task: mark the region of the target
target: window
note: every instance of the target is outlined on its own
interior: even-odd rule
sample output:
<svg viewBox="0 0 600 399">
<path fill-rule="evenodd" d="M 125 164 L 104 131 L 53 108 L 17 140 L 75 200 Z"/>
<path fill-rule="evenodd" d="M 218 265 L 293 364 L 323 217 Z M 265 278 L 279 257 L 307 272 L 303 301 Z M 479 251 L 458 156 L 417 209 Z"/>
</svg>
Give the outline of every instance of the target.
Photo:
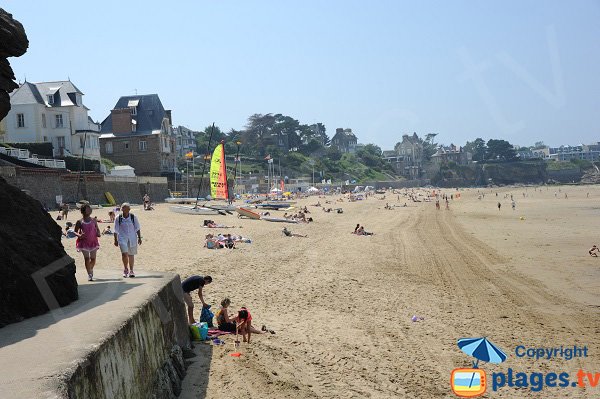
<svg viewBox="0 0 600 399">
<path fill-rule="evenodd" d="M 47 100 L 48 104 L 53 104 L 54 102 L 54 96 L 53 94 L 51 95 L 47 95 Z"/>
<path fill-rule="evenodd" d="M 55 115 L 56 128 L 62 128 L 64 127 L 63 120 L 63 116 L 62 114 L 59 114 Z"/>
<path fill-rule="evenodd" d="M 25 119 L 24 114 L 20 113 L 18 114 L 17 115 L 17 127 L 21 128 L 25 127 Z"/>
<path fill-rule="evenodd" d="M 80 136 L 80 148 L 84 148 L 85 144 L 86 144 L 85 141 L 86 141 L 84 136 Z"/>
<path fill-rule="evenodd" d="M 137 115 L 137 107 L 133 106 L 134 107 L 130 107 L 131 113 L 131 115 Z"/>
<path fill-rule="evenodd" d="M 147 151 L 147 142 L 144 140 L 140 141 L 139 142 L 139 151 Z"/>
<path fill-rule="evenodd" d="M 136 123 L 132 123 L 131 127 L 131 131 L 134 132 L 136 132 L 136 128 L 137 124 Z"/>
<path fill-rule="evenodd" d="M 105 150 L 107 154 L 112 154 L 113 152 L 113 146 L 112 142 L 107 142 L 105 145 Z"/>
<path fill-rule="evenodd" d="M 60 149 L 64 149 L 65 147 L 65 137 L 63 136 L 58 136 L 57 139 L 57 145 Z"/>
<path fill-rule="evenodd" d="M 47 127 L 46 120 L 46 115 L 44 114 L 42 114 L 42 127 L 45 128 Z"/>
<path fill-rule="evenodd" d="M 43 140 L 44 142 L 48 142 L 48 137 L 47 136 L 43 136 Z"/>
<path fill-rule="evenodd" d="M 125 141 L 124 143 L 124 147 L 125 149 L 129 149 L 129 141 Z"/>
</svg>

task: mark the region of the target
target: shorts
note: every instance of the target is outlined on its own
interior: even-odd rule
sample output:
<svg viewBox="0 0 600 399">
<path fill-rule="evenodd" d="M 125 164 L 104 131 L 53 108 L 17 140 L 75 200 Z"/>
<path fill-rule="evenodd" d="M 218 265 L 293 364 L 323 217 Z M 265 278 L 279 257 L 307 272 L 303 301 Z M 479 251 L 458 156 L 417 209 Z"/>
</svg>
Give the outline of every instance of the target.
<svg viewBox="0 0 600 399">
<path fill-rule="evenodd" d="M 230 322 L 228 323 L 219 324 L 217 328 L 221 331 L 235 333 L 236 331 L 236 323 L 234 322 Z"/>
<path fill-rule="evenodd" d="M 190 294 L 184 291 L 183 296 L 184 301 L 189 308 L 193 308 L 194 306 L 194 304 L 192 298 Z"/>
<path fill-rule="evenodd" d="M 137 253 L 137 242 L 132 245 L 131 241 L 128 240 L 127 242 L 120 242 L 119 240 L 119 247 L 121 251 L 122 254 L 127 254 L 131 256 L 136 255 Z"/>
</svg>

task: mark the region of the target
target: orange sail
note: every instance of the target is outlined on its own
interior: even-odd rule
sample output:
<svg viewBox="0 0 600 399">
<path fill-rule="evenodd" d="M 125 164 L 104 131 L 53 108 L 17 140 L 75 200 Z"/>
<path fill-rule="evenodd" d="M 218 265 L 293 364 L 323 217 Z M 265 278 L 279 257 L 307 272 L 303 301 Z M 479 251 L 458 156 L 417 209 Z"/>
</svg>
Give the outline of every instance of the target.
<svg viewBox="0 0 600 399">
<path fill-rule="evenodd" d="M 228 199 L 228 190 L 226 168 L 224 149 L 224 144 L 220 143 L 215 149 L 211 160 L 210 175 L 211 195 L 212 199 Z"/>
</svg>

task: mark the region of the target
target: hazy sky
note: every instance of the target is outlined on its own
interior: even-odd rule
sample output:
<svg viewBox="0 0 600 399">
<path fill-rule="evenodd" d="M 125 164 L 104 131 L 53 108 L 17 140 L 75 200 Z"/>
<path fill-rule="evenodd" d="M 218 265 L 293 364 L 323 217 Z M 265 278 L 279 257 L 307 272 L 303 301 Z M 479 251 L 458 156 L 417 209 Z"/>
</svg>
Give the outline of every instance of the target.
<svg viewBox="0 0 600 399">
<path fill-rule="evenodd" d="M 331 137 L 337 127 L 351 127 L 362 143 L 374 142 L 384 149 L 392 148 L 404 132 L 438 133 L 438 142 L 461 144 L 476 137 L 505 139 L 524 146 L 540 140 L 552 145 L 600 142 L 600 1 L 592 1 L 399 1 L 336 0 L 270 1 L 65 1 L 3 0 L 2 6 L 24 25 L 30 41 L 29 51 L 22 57 L 9 59 L 19 80 L 42 81 L 70 79 L 85 93 L 84 101 L 94 119 L 103 120 L 121 95 L 158 93 L 166 109 L 172 109 L 174 122 L 199 130 L 213 122 L 225 130 L 242 128 L 248 116 L 254 113 L 284 113 L 306 123 L 324 122 Z"/>
</svg>

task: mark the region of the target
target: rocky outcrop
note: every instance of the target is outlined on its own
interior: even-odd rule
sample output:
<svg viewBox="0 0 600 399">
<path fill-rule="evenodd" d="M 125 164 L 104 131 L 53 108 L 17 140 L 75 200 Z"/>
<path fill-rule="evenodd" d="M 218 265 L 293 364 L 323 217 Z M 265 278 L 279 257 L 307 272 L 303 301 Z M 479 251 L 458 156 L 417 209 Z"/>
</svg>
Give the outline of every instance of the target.
<svg viewBox="0 0 600 399">
<path fill-rule="evenodd" d="M 42 314 L 51 309 L 67 305 L 78 298 L 78 292 L 74 260 L 67 255 L 61 243 L 61 229 L 43 209 L 40 203 L 0 178 L 0 327 L 31 317 Z"/>
<path fill-rule="evenodd" d="M 4 118 L 8 113 L 10 109 L 10 101 L 9 94 L 19 86 L 15 82 L 15 75 L 7 59 L 9 57 L 17 57 L 23 55 L 27 50 L 29 43 L 24 29 L 21 23 L 12 18 L 11 14 L 7 13 L 4 9 L 0 8 L 0 120 Z"/>
</svg>

